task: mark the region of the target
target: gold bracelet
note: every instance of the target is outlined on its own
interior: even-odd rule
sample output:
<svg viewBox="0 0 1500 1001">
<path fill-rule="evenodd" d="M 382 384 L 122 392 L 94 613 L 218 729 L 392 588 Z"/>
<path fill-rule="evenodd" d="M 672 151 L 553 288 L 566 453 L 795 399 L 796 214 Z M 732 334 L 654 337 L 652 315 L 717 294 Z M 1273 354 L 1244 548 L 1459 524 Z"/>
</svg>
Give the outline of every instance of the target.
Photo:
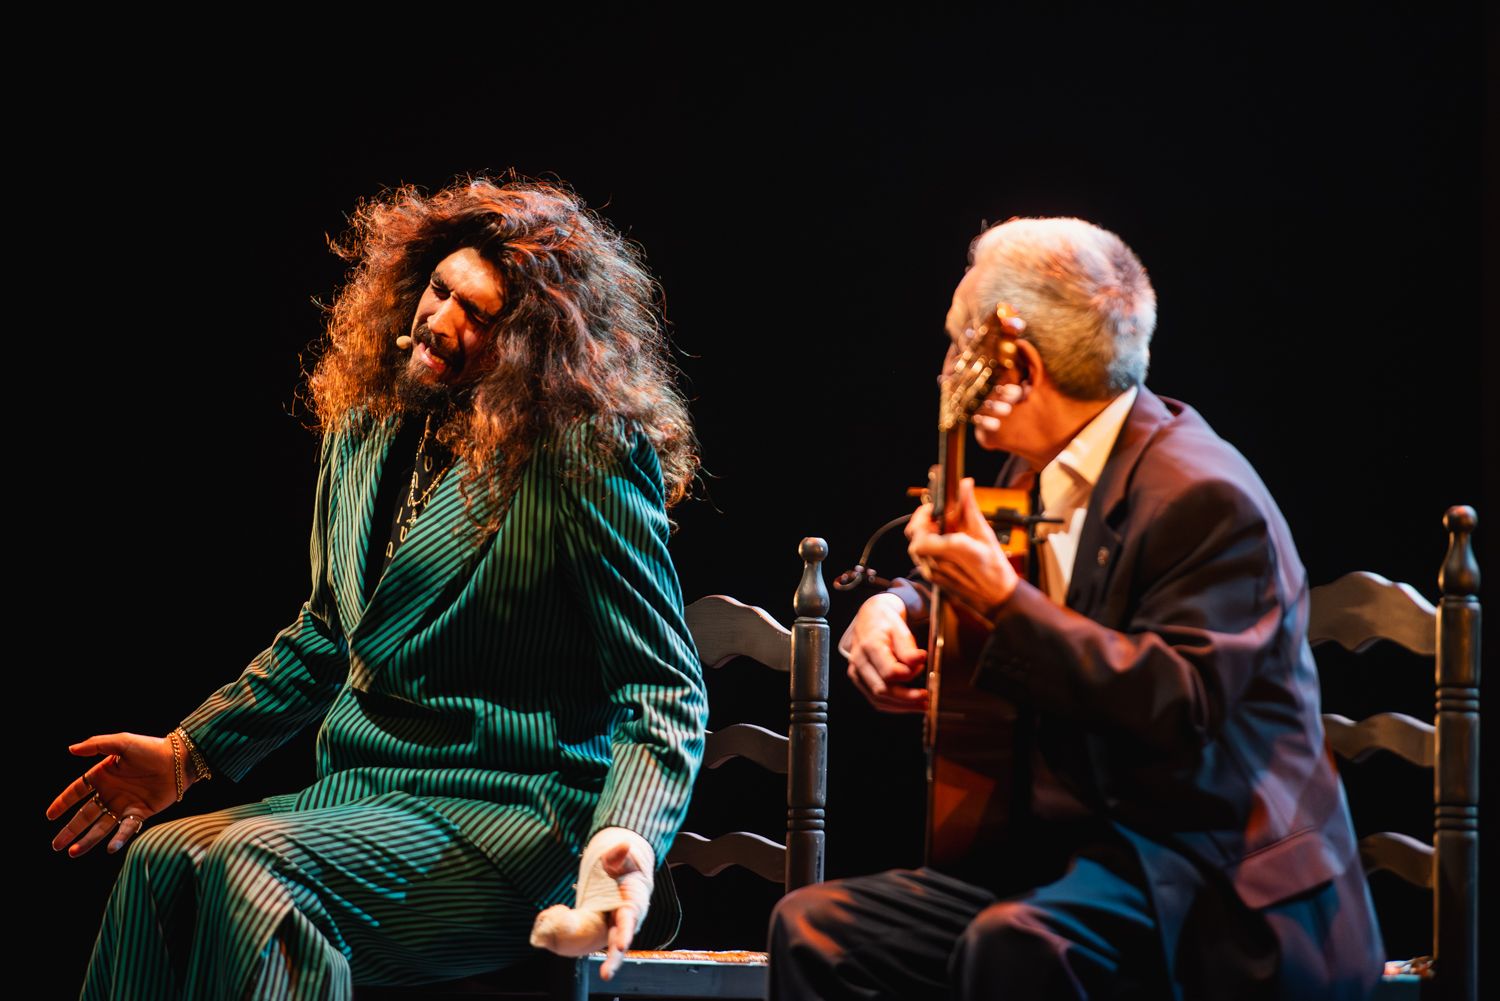
<svg viewBox="0 0 1500 1001">
<path fill-rule="evenodd" d="M 206 762 L 190 736 L 184 728 L 179 726 L 176 731 L 187 749 L 190 762 L 193 766 L 196 780 L 212 779 L 212 773 Z"/>
<path fill-rule="evenodd" d="M 166 736 L 172 749 L 174 768 L 174 779 L 176 787 L 176 801 L 181 802 L 183 795 L 183 775 L 181 767 L 181 758 L 175 730 Z"/>
</svg>

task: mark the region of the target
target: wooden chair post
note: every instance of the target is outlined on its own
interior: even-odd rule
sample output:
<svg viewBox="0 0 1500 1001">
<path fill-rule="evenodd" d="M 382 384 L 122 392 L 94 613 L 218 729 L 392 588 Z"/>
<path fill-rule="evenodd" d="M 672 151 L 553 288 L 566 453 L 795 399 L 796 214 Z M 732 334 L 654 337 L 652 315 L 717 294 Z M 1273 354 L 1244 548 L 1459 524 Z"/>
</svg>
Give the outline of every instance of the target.
<svg viewBox="0 0 1500 1001">
<path fill-rule="evenodd" d="M 1444 524 L 1449 533 L 1449 549 L 1438 579 L 1442 597 L 1438 611 L 1436 682 L 1435 861 L 1433 896 L 1437 981 L 1442 999 L 1471 999 L 1477 997 L 1479 732 L 1480 728 L 1480 576 L 1470 537 L 1478 522 L 1473 507 L 1454 506 L 1445 513 Z"/>
<path fill-rule="evenodd" d="M 828 551 L 825 540 L 810 537 L 802 539 L 798 551 L 804 562 L 803 574 L 793 602 L 796 619 L 792 629 L 790 686 L 788 798 L 785 885 L 787 891 L 822 881 L 824 865 L 829 657 L 830 633 L 826 618 L 830 600 L 820 570 Z"/>
<path fill-rule="evenodd" d="M 1356 722 L 1334 713 L 1323 714 L 1329 747 L 1343 761 L 1356 764 L 1378 750 L 1388 752 L 1418 766 L 1433 769 L 1434 828 L 1427 842 L 1392 830 L 1370 833 L 1358 841 L 1366 871 L 1382 869 L 1432 893 L 1432 942 L 1430 955 L 1388 961 L 1379 997 L 1474 1001 L 1478 996 L 1478 824 L 1481 632 L 1480 575 L 1470 539 L 1478 520 L 1471 506 L 1453 506 L 1443 516 L 1449 544 L 1438 578 L 1441 600 L 1436 608 L 1409 586 L 1362 570 L 1312 589 L 1308 640 L 1314 645 L 1330 640 L 1358 654 L 1379 640 L 1387 640 L 1415 654 L 1435 657 L 1435 714 L 1431 724 L 1394 711 L 1379 713 Z"/>
</svg>

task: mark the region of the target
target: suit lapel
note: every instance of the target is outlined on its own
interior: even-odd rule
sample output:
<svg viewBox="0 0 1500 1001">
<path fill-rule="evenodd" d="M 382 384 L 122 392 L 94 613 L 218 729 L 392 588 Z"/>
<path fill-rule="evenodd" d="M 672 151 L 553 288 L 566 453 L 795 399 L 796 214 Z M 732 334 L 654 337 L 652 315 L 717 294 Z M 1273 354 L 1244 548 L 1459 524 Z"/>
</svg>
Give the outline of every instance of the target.
<svg viewBox="0 0 1500 1001">
<path fill-rule="evenodd" d="M 350 628 L 351 676 L 357 687 L 367 688 L 372 676 L 388 661 L 392 653 L 414 632 L 432 620 L 434 607 L 450 584 L 465 572 L 495 533 L 482 531 L 496 507 L 481 483 L 471 487 L 475 499 L 467 512 L 460 484 L 471 467 L 461 459 L 449 468 L 376 586 L 356 626 Z M 367 531 L 364 550 L 369 549 Z"/>
<path fill-rule="evenodd" d="M 1142 385 L 1091 495 L 1076 551 L 1066 603 L 1069 608 L 1092 618 L 1099 610 L 1105 593 L 1105 586 L 1118 556 L 1121 542 L 1120 519 L 1123 515 L 1122 504 L 1141 453 L 1158 429 L 1171 419 L 1171 414 L 1159 398 Z"/>
<path fill-rule="evenodd" d="M 358 440 L 343 434 L 340 441 L 338 492 L 331 515 L 329 549 L 332 557 L 331 574 L 341 622 L 347 636 L 353 634 L 365 611 L 364 579 L 378 486 L 398 424 L 397 418 L 389 418 Z"/>
</svg>

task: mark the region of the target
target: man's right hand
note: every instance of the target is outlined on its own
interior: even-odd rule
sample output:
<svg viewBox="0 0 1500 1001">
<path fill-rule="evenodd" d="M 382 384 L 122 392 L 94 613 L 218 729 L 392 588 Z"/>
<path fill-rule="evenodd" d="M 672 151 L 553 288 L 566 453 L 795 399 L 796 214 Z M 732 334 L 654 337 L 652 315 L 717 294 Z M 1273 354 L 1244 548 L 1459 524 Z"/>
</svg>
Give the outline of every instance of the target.
<svg viewBox="0 0 1500 1001">
<path fill-rule="evenodd" d="M 852 682 L 875 708 L 888 712 L 922 712 L 926 710 L 927 694 L 925 686 L 915 686 L 910 683 L 924 668 L 927 652 L 917 646 L 914 635 L 907 626 L 905 605 L 897 596 L 883 593 L 872 596 L 862 605 L 840 643 L 840 650 L 849 660 L 848 674 Z"/>
<path fill-rule="evenodd" d="M 47 808 L 46 817 L 53 821 L 77 804 L 79 808 L 52 843 L 54 850 L 68 849 L 70 857 L 81 856 L 114 831 L 108 851 L 115 852 L 140 830 L 146 819 L 177 801 L 177 768 L 170 739 L 130 733 L 94 736 L 69 747 L 70 752 L 78 756 L 107 755 L 64 789 Z M 184 764 L 181 768 L 184 790 L 193 782 L 194 770 Z M 179 759 L 186 751 L 179 747 Z"/>
</svg>

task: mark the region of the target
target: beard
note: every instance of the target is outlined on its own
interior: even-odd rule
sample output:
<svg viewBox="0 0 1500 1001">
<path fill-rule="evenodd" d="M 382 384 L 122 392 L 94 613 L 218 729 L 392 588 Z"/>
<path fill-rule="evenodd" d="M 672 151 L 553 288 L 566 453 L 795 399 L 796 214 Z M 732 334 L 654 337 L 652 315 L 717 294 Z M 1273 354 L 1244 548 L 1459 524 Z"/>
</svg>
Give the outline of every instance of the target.
<svg viewBox="0 0 1500 1001">
<path fill-rule="evenodd" d="M 456 406 L 458 394 L 453 387 L 424 379 L 416 368 L 414 363 L 408 363 L 397 375 L 393 389 L 397 408 L 404 412 L 431 412 L 450 409 Z"/>
<path fill-rule="evenodd" d="M 398 410 L 405 412 L 450 413 L 468 400 L 471 387 L 459 387 L 432 380 L 423 366 L 412 358 L 409 358 L 396 377 L 393 390 Z M 422 322 L 411 333 L 414 343 L 423 345 L 450 365 L 461 367 L 464 361 L 461 350 L 457 358 L 438 352 L 432 333 L 426 324 Z"/>
</svg>

